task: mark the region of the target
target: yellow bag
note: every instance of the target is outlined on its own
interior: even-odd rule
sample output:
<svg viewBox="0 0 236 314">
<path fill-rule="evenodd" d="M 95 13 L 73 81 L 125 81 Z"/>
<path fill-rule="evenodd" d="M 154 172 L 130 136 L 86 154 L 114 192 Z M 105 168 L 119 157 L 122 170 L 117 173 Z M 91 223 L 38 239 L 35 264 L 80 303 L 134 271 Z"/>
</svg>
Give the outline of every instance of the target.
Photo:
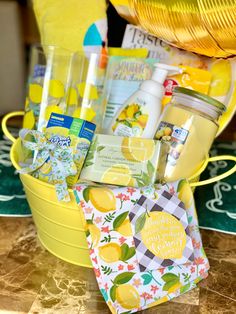
<svg viewBox="0 0 236 314">
<path fill-rule="evenodd" d="M 106 42 L 107 30 L 106 7 L 106 0 L 91 0 L 87 1 L 83 0 L 33 0 L 34 10 L 36 17 L 41 37 L 41 41 L 42 45 L 53 45 L 74 51 L 80 51 L 84 50 L 87 51 L 100 52 L 103 42 Z"/>
</svg>

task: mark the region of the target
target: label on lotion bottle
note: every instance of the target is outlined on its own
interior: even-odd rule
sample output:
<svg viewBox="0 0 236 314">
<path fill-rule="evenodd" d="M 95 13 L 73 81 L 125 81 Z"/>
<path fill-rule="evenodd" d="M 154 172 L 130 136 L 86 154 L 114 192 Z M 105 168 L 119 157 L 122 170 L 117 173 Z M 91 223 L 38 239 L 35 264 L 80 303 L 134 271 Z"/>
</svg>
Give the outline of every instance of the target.
<svg viewBox="0 0 236 314">
<path fill-rule="evenodd" d="M 138 137 L 142 136 L 143 132 L 146 127 L 148 121 L 149 115 L 147 110 L 145 107 L 147 100 L 143 100 L 143 99 L 139 97 L 134 97 L 136 98 L 130 99 L 130 100 L 120 113 L 114 122 L 112 126 L 113 134 L 119 136 Z"/>
</svg>

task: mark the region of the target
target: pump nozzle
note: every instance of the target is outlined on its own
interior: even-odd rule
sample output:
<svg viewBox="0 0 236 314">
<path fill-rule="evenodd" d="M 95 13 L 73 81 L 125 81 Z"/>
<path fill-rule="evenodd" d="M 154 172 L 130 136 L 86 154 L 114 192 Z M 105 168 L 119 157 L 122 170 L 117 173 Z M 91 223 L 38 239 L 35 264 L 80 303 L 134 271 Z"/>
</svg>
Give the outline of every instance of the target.
<svg viewBox="0 0 236 314">
<path fill-rule="evenodd" d="M 153 65 L 155 68 L 153 72 L 152 77 L 151 79 L 158 82 L 158 83 L 163 84 L 167 77 L 169 73 L 170 74 L 174 75 L 175 74 L 181 74 L 183 71 L 184 70 L 176 66 L 167 65 L 165 64 L 157 63 Z"/>
</svg>

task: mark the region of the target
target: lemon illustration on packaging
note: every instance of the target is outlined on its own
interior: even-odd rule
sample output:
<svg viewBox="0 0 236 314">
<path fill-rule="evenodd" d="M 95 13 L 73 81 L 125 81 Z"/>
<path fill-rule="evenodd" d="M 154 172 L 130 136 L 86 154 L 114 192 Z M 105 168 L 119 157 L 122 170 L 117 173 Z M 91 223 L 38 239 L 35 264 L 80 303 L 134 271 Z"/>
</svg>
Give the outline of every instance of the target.
<svg viewBox="0 0 236 314">
<path fill-rule="evenodd" d="M 31 111 L 26 112 L 24 116 L 23 123 L 23 128 L 32 129 L 34 128 L 35 122 L 35 118 L 33 110 L 29 110 Z"/>
<path fill-rule="evenodd" d="M 84 199 L 86 202 L 91 201 L 92 204 L 98 211 L 103 212 L 107 212 L 114 211 L 116 208 L 116 199 L 113 192 L 109 189 L 105 187 L 91 187 L 91 186 L 84 189 L 83 194 Z"/>
<path fill-rule="evenodd" d="M 231 70 L 231 65 L 229 60 L 225 60 L 224 59 L 220 60 L 216 60 L 214 63 L 213 61 L 210 71 L 212 75 L 212 82 L 210 86 L 209 95 L 213 97 L 226 96 L 229 91 L 230 88 L 232 75 Z"/>
<path fill-rule="evenodd" d="M 137 219 L 135 227 L 136 231 L 141 232 L 141 236 L 143 244 L 156 256 L 163 259 L 174 259 L 181 258 L 186 244 L 186 234 L 183 226 L 179 220 L 172 215 L 166 212 L 152 211 L 154 212 L 144 213 Z"/>
<path fill-rule="evenodd" d="M 152 140 L 146 140 L 141 138 L 125 137 L 122 142 L 122 152 L 124 156 L 127 160 L 139 162 L 143 162 L 151 159 L 153 156 L 155 149 L 155 142 Z"/>
<path fill-rule="evenodd" d="M 191 188 L 186 180 L 184 180 L 184 179 L 180 181 L 177 188 L 178 196 L 178 197 L 184 204 L 187 209 L 192 205 L 193 201 L 193 196 Z"/>
<path fill-rule="evenodd" d="M 124 309 L 131 310 L 137 308 L 139 308 L 141 304 L 141 300 L 140 296 L 138 292 L 134 286 L 128 283 L 133 277 L 136 274 L 132 272 L 125 272 L 116 276 L 113 281 L 114 285 L 111 287 L 110 291 L 110 295 L 111 299 L 113 302 L 117 301 Z"/>
<path fill-rule="evenodd" d="M 130 180 L 132 185 L 132 179 L 129 167 L 127 165 L 121 164 L 116 164 L 105 171 L 101 179 L 101 182 L 116 185 L 127 186 L 131 186 L 130 184 Z"/>
</svg>

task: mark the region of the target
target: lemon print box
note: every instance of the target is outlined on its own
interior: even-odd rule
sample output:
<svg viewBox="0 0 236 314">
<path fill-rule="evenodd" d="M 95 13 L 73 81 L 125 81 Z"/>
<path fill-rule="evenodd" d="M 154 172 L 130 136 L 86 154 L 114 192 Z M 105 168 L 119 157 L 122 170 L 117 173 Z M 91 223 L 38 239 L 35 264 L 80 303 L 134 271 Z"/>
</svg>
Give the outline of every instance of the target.
<svg viewBox="0 0 236 314">
<path fill-rule="evenodd" d="M 49 142 L 57 143 L 58 145 L 63 146 L 73 147 L 74 159 L 77 169 L 77 174 L 73 176 L 68 176 L 67 181 L 68 185 L 70 186 L 74 185 L 77 181 L 87 153 L 95 131 L 96 126 L 92 123 L 78 118 L 74 118 L 64 115 L 52 113 L 48 122 L 46 130 L 46 135 Z M 50 159 L 39 169 L 39 179 L 43 181 L 50 182 L 50 178 L 52 169 L 50 165 Z"/>
<path fill-rule="evenodd" d="M 167 149 L 166 145 L 151 139 L 147 139 L 106 135 L 97 134 L 92 143 L 82 170 L 80 178 L 96 182 L 123 186 L 140 187 L 149 185 L 162 178 L 163 167 L 165 158 L 163 158 Z"/>
</svg>

